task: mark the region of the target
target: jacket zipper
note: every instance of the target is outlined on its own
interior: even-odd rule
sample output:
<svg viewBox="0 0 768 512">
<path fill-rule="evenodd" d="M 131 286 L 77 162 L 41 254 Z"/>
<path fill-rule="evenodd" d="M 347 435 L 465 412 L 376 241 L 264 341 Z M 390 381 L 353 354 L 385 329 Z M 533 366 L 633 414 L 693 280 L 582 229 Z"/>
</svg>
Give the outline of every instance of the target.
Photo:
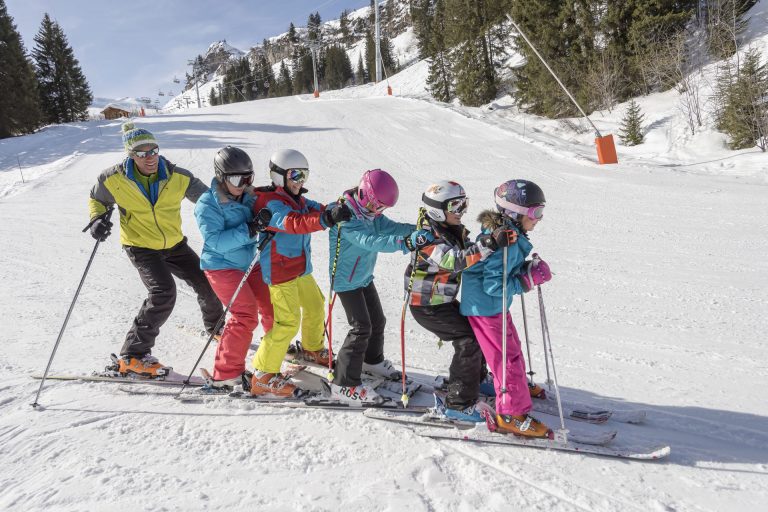
<svg viewBox="0 0 768 512">
<path fill-rule="evenodd" d="M 167 243 L 167 239 L 165 234 L 161 228 L 157 219 L 155 209 L 155 205 L 152 204 L 149 198 L 146 197 L 142 191 L 138 183 L 133 180 L 128 180 L 134 183 L 134 185 L 138 190 L 141 195 L 150 203 L 151 211 L 152 209 L 153 219 L 158 229 L 163 238 L 163 249 L 166 249 Z M 158 190 L 158 203 L 159 201 L 160 195 L 166 187 L 164 186 Z"/>
<path fill-rule="evenodd" d="M 358 256 L 356 260 L 350 275 L 348 281 L 349 282 L 351 282 L 355 272 L 360 259 L 360 256 Z"/>
</svg>

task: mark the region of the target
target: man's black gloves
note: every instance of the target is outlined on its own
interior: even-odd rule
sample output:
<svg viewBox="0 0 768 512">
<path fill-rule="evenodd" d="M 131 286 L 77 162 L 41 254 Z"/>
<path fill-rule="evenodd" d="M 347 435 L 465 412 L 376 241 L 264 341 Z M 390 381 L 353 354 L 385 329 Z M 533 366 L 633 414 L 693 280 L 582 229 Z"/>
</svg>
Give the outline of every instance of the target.
<svg viewBox="0 0 768 512">
<path fill-rule="evenodd" d="M 268 208 L 263 208 L 257 212 L 254 218 L 251 222 L 247 223 L 250 238 L 256 237 L 260 233 L 266 230 L 267 226 L 268 227 L 272 217 L 272 213 Z"/>
<path fill-rule="evenodd" d="M 337 205 L 331 208 L 327 208 L 322 214 L 322 219 L 325 225 L 330 228 L 340 222 L 349 221 L 352 217 L 352 212 L 345 205 Z"/>
<path fill-rule="evenodd" d="M 113 225 L 107 214 L 112 212 L 110 211 L 92 220 L 90 227 L 90 232 L 93 238 L 103 243 L 111 233 L 111 229 Z"/>
</svg>

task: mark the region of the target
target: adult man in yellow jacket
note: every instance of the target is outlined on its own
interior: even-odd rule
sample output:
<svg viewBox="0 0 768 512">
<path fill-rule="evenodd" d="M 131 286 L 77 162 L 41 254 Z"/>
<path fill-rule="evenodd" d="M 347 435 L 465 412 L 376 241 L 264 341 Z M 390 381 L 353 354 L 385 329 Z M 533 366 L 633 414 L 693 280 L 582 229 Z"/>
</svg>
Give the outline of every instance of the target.
<svg viewBox="0 0 768 512">
<path fill-rule="evenodd" d="M 180 204 L 185 197 L 194 203 L 209 188 L 188 171 L 176 166 L 160 156 L 157 141 L 151 133 L 126 122 L 123 126 L 123 143 L 128 156 L 123 162 L 102 172 L 90 194 L 91 236 L 102 241 L 109 236 L 112 224 L 104 214 L 110 206 L 116 203 L 120 214 L 120 242 L 149 292 L 127 335 L 116 368 L 121 374 L 134 373 L 155 377 L 167 374 L 170 369 L 162 364 L 150 354 L 160 328 L 170 316 L 176 301 L 176 288 L 173 276 L 183 280 L 196 292 L 206 329 L 211 333 L 224 310 L 200 268 L 199 256 L 189 247 L 181 229 Z"/>
</svg>

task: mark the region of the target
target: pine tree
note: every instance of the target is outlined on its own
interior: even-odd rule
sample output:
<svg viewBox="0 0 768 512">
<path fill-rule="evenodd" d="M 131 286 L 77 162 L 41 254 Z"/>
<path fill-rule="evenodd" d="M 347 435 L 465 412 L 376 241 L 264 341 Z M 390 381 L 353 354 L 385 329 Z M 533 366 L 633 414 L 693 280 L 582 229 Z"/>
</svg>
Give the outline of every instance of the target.
<svg viewBox="0 0 768 512">
<path fill-rule="evenodd" d="M 298 42 L 298 38 L 296 30 L 294 25 L 292 21 L 289 26 L 288 33 L 288 41 L 293 44 L 295 44 Z"/>
<path fill-rule="evenodd" d="M 88 84 L 61 27 L 45 13 L 41 27 L 34 39 L 36 44 L 33 54 L 35 61 L 42 110 L 46 121 L 50 123 L 61 123 L 87 119 L 87 109 L 93 98 Z"/>
<path fill-rule="evenodd" d="M 445 14 L 445 0 L 436 0 L 434 6 L 434 12 L 429 26 L 435 29 L 429 32 L 430 38 L 425 41 L 424 53 L 428 55 L 429 61 L 429 69 L 426 81 L 428 91 L 437 101 L 448 102 L 453 98 L 453 74 L 450 63 L 449 51 L 446 45 L 444 36 L 447 25 Z"/>
<path fill-rule="evenodd" d="M 504 2 L 496 0 L 478 0 L 470 2 L 463 0 L 446 0 L 446 17 L 451 21 L 446 34 L 446 43 L 451 49 L 452 68 L 455 75 L 457 97 L 466 105 L 478 106 L 495 98 L 498 86 L 498 80 L 493 59 L 493 54 L 489 40 L 490 28 L 502 20 Z"/>
<path fill-rule="evenodd" d="M 747 28 L 748 20 L 746 16 L 747 11 L 756 4 L 757 0 L 707 0 L 705 8 L 705 20 L 708 48 L 709 54 L 718 59 L 726 59 L 735 53 L 740 45 L 743 31 Z"/>
<path fill-rule="evenodd" d="M 329 89 L 340 89 L 347 85 L 353 78 L 352 66 L 345 50 L 340 46 L 335 45 L 328 48 L 325 53 L 324 62 L 324 88 Z"/>
<path fill-rule="evenodd" d="M 638 104 L 632 99 L 629 104 L 626 112 L 623 118 L 619 133 L 622 143 L 627 146 L 633 146 L 641 144 L 644 140 L 644 136 L 642 128 L 642 124 L 644 117 Z"/>
<path fill-rule="evenodd" d="M 352 42 L 350 26 L 349 17 L 349 12 L 346 8 L 340 13 L 339 24 L 339 28 L 341 36 L 341 41 L 342 45 L 347 46 L 351 44 Z"/>
<path fill-rule="evenodd" d="M 365 40 L 365 63 L 367 74 L 367 81 L 374 81 L 376 77 L 376 56 L 375 58 L 376 50 L 373 32 L 373 28 L 371 28 L 366 31 Z"/>
<path fill-rule="evenodd" d="M 281 63 L 279 74 L 276 85 L 276 96 L 287 96 L 292 94 L 292 80 L 288 68 L 283 60 Z"/>
<path fill-rule="evenodd" d="M 219 105 L 219 100 L 216 93 L 216 88 L 212 87 L 209 93 L 208 102 L 210 106 L 214 106 Z"/>
<path fill-rule="evenodd" d="M 0 0 L 0 92 L 0 138 L 31 132 L 39 125 L 40 113 L 38 102 L 37 84 L 32 66 L 25 53 L 21 38 L 13 22 L 7 11 L 4 0 Z"/>
<path fill-rule="evenodd" d="M 313 14 L 310 14 L 308 19 L 307 26 L 307 37 L 308 41 L 313 42 L 320 42 L 322 38 L 321 17 L 318 11 Z"/>
<path fill-rule="evenodd" d="M 355 85 L 361 85 L 367 83 L 368 79 L 365 68 L 363 62 L 362 51 L 359 56 L 357 67 L 355 74 Z"/>
<path fill-rule="evenodd" d="M 718 128 L 729 136 L 729 146 L 733 149 L 744 149 L 757 146 L 764 152 L 768 143 L 768 88 L 768 72 L 765 64 L 761 64 L 761 53 L 753 48 L 747 53 L 732 85 L 728 86 L 724 93 L 725 99 L 725 104 L 717 124 Z"/>
<path fill-rule="evenodd" d="M 425 59 L 433 57 L 429 47 L 432 40 L 432 30 L 433 20 L 437 15 L 437 10 L 436 5 L 433 11 L 433 4 L 438 3 L 434 0 L 412 0 L 410 4 L 410 14 L 414 31 L 417 41 L 417 45 L 420 59 Z M 444 4 L 443 6 L 443 19 L 444 17 Z"/>
</svg>

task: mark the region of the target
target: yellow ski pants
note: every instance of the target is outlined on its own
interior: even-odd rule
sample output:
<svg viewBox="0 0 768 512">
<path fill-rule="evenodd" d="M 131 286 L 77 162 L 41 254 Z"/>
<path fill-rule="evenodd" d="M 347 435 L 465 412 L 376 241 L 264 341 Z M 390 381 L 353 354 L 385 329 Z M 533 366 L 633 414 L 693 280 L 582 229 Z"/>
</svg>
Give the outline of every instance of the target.
<svg viewBox="0 0 768 512">
<path fill-rule="evenodd" d="M 301 340 L 304 350 L 317 351 L 324 348 L 324 326 L 325 314 L 323 293 L 310 273 L 284 283 L 269 286 L 270 297 L 274 312 L 274 326 L 264 337 L 253 359 L 253 365 L 256 370 L 269 373 L 278 373 L 291 342 L 299 331 L 299 324 L 301 324 Z"/>
</svg>

